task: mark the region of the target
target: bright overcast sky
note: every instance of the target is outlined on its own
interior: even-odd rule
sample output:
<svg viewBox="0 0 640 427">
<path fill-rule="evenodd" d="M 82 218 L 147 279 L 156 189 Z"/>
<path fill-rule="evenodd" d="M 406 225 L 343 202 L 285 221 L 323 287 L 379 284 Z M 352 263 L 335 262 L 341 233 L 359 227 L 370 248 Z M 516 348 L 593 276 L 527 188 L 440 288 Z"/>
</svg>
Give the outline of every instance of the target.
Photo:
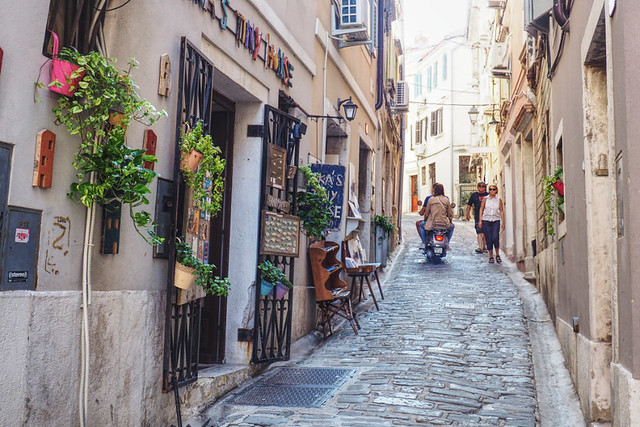
<svg viewBox="0 0 640 427">
<path fill-rule="evenodd" d="M 435 44 L 442 40 L 446 35 L 460 30 L 464 30 L 466 26 L 467 14 L 469 0 L 403 0 L 404 3 L 403 8 L 405 32 L 405 42 L 408 47 L 413 46 L 416 35 L 422 34 L 428 38 L 430 44 Z"/>
</svg>

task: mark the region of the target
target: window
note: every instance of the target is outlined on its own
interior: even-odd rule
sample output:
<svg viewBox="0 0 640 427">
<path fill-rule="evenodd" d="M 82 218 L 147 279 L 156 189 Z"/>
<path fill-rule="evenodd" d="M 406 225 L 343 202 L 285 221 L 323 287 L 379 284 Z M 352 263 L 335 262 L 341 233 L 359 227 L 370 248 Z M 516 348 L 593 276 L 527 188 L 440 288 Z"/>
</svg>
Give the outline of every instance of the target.
<svg viewBox="0 0 640 427">
<path fill-rule="evenodd" d="M 430 163 L 429 166 L 429 177 L 431 188 L 436 182 L 436 164 L 434 163 Z"/>
<path fill-rule="evenodd" d="M 445 54 L 443 54 L 442 61 L 442 80 L 446 80 L 447 78 L 447 55 Z"/>
<path fill-rule="evenodd" d="M 423 186 L 427 184 L 427 179 L 426 166 L 422 166 L 421 171 L 421 178 L 422 184 Z"/>
<path fill-rule="evenodd" d="M 428 67 L 427 70 L 427 92 L 431 92 L 432 86 L 432 75 L 431 71 L 432 71 L 431 67 Z"/>
<path fill-rule="evenodd" d="M 102 33 L 101 28 L 104 22 L 107 2 L 96 0 L 51 0 L 50 4 L 46 29 L 54 31 L 58 35 L 60 42 L 60 47 L 67 46 L 73 46 L 81 53 L 85 54 L 93 50 L 97 50 L 98 34 Z M 46 30 L 43 50 L 43 54 L 51 56 L 53 41 L 50 33 Z"/>
<path fill-rule="evenodd" d="M 433 87 L 436 88 L 438 83 L 438 63 L 436 62 L 433 67 Z"/>
<path fill-rule="evenodd" d="M 414 95 L 417 99 L 422 93 L 422 74 L 417 72 L 414 76 Z"/>
<path fill-rule="evenodd" d="M 425 117 L 423 120 L 423 126 L 424 124 L 423 133 L 423 137 L 425 142 L 427 141 L 428 129 L 428 117 Z"/>
<path fill-rule="evenodd" d="M 415 143 L 417 144 L 421 144 L 422 142 L 422 123 L 423 122 L 419 121 L 417 123 L 416 121 L 415 132 Z"/>
<path fill-rule="evenodd" d="M 436 136 L 442 133 L 443 127 L 442 121 L 443 119 L 443 113 L 442 109 L 438 109 L 438 110 L 431 112 L 431 127 L 430 136 Z"/>
</svg>

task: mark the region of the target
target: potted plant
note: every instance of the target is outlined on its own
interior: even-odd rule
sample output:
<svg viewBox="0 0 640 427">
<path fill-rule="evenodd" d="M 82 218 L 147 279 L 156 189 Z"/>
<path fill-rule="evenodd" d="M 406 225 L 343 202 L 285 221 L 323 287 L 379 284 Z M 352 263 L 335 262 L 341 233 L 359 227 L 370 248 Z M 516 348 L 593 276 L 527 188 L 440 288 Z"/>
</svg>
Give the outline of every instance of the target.
<svg viewBox="0 0 640 427">
<path fill-rule="evenodd" d="M 135 90 L 137 87 L 129 75 L 136 66 L 135 60 L 130 60 L 126 70 L 120 71 L 112 64 L 117 61 L 94 52 L 83 55 L 72 49 L 65 48 L 60 51 L 60 58 L 79 66 L 70 77 L 82 76 L 72 97 L 63 96 L 58 98 L 58 106 L 52 110 L 56 117 L 56 124 L 64 125 L 69 133 L 80 137 L 81 143 L 74 157 L 73 166 L 77 170 L 76 181 L 71 184 L 68 195 L 72 200 L 82 203 L 89 208 L 95 204 L 103 207 L 115 201 L 128 205 L 135 230 L 151 245 L 161 244 L 162 240 L 153 231 L 154 223 L 149 212 L 133 209 L 149 203 L 150 185 L 157 174 L 152 170 L 144 168 L 145 161 L 156 162 L 155 156 L 146 155 L 144 150 L 131 149 L 126 143 L 125 132 L 132 119 L 150 125 L 167 113 L 157 111 L 149 102 L 139 97 Z M 116 126 L 109 123 L 110 113 L 115 109 L 122 111 L 123 118 Z M 146 229 L 147 235 L 142 234 L 141 229 Z"/>
<path fill-rule="evenodd" d="M 184 289 L 188 289 L 192 286 L 196 279 L 196 269 L 198 266 L 199 262 L 193 255 L 192 247 L 187 243 L 180 239 L 176 239 L 175 249 L 176 255 L 176 263 L 174 273 L 174 285 L 179 288 Z"/>
<path fill-rule="evenodd" d="M 283 271 L 269 261 L 266 260 L 257 266 L 261 277 L 261 295 L 268 295 L 272 293 L 274 286 L 276 289 L 276 299 L 281 299 L 286 295 L 293 286 L 286 276 Z"/>
<path fill-rule="evenodd" d="M 330 225 L 333 217 L 331 209 L 332 204 L 327 195 L 326 189 L 320 184 L 320 174 L 312 172 L 308 166 L 303 166 L 297 170 L 304 174 L 307 191 L 301 191 L 297 193 L 297 209 L 296 213 L 300 218 L 302 222 L 303 231 L 308 237 L 319 240 L 322 239 Z"/>
<path fill-rule="evenodd" d="M 176 239 L 175 249 L 176 253 L 176 262 L 174 278 L 174 285 L 182 289 L 189 289 L 191 285 L 195 284 L 202 287 L 205 292 L 210 295 L 221 296 L 228 296 L 228 292 L 230 287 L 230 282 L 228 278 L 222 278 L 213 274 L 217 267 L 215 265 L 205 263 L 198 259 L 194 256 L 192 246 L 180 239 Z"/>
<path fill-rule="evenodd" d="M 394 233 L 396 229 L 396 225 L 391 222 L 392 217 L 388 216 L 384 216 L 376 214 L 374 218 L 374 222 L 377 227 L 381 232 L 379 236 L 380 241 L 384 240 L 390 236 L 390 234 Z"/>
<path fill-rule="evenodd" d="M 545 209 L 545 218 L 547 234 L 551 236 L 555 235 L 554 222 L 554 213 L 556 209 L 564 213 L 564 185 L 562 180 L 563 170 L 563 166 L 558 166 L 552 175 L 542 178 L 544 203 Z"/>
<path fill-rule="evenodd" d="M 195 270 L 197 275 L 195 283 L 203 288 L 204 292 L 210 295 L 221 296 L 228 296 L 228 292 L 230 287 L 230 282 L 228 278 L 222 278 L 214 274 L 216 266 L 212 264 L 200 263 L 199 267 Z"/>
<path fill-rule="evenodd" d="M 221 209 L 224 186 L 224 178 L 225 160 L 220 156 L 221 152 L 220 148 L 214 145 L 211 136 L 204 133 L 202 120 L 189 132 L 182 132 L 180 144 L 181 156 L 181 169 L 186 184 L 193 189 L 193 198 L 200 210 L 204 210 L 213 216 Z M 194 153 L 201 154 L 200 164 L 192 168 L 188 164 L 188 159 L 195 157 Z"/>
</svg>

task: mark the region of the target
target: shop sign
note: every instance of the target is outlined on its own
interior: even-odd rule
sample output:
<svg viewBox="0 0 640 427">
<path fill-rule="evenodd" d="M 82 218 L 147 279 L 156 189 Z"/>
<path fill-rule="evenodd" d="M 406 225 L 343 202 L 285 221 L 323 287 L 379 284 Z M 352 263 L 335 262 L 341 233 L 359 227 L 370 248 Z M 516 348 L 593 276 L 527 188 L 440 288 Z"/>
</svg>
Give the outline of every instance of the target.
<svg viewBox="0 0 640 427">
<path fill-rule="evenodd" d="M 230 5 L 230 0 L 193 0 L 193 2 L 199 5 L 202 10 L 210 15 L 212 20 L 217 20 L 222 30 L 227 30 L 235 34 L 237 48 L 243 47 L 251 55 L 253 60 L 257 61 L 262 50 L 262 59 L 265 69 L 272 69 L 285 87 L 292 87 L 292 72 L 294 68 L 283 50 L 275 45 L 270 43 L 270 33 L 267 33 L 265 37 L 260 29 L 256 24 L 252 24 L 250 20 L 237 10 L 233 10 Z M 230 15 L 235 17 L 235 25 L 230 25 L 229 20 Z"/>
<path fill-rule="evenodd" d="M 313 164 L 309 166 L 313 172 L 320 173 L 320 184 L 326 189 L 329 199 L 332 204 L 330 208 L 333 214 L 331 224 L 329 230 L 339 230 L 343 211 L 344 192 L 346 169 L 344 166 L 328 164 Z"/>
</svg>

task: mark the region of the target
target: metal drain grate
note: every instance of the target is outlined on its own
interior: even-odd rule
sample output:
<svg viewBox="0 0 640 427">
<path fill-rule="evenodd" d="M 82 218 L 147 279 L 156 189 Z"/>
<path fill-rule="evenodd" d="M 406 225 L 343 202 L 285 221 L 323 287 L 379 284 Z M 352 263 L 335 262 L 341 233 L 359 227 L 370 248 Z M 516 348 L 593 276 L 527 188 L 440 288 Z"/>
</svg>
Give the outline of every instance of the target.
<svg viewBox="0 0 640 427">
<path fill-rule="evenodd" d="M 266 375 L 254 384 L 248 387 L 238 395 L 231 399 L 229 403 L 244 405 L 271 406 L 298 407 L 321 407 L 344 382 L 356 371 L 352 369 L 315 368 L 277 368 L 271 373 Z"/>
</svg>

